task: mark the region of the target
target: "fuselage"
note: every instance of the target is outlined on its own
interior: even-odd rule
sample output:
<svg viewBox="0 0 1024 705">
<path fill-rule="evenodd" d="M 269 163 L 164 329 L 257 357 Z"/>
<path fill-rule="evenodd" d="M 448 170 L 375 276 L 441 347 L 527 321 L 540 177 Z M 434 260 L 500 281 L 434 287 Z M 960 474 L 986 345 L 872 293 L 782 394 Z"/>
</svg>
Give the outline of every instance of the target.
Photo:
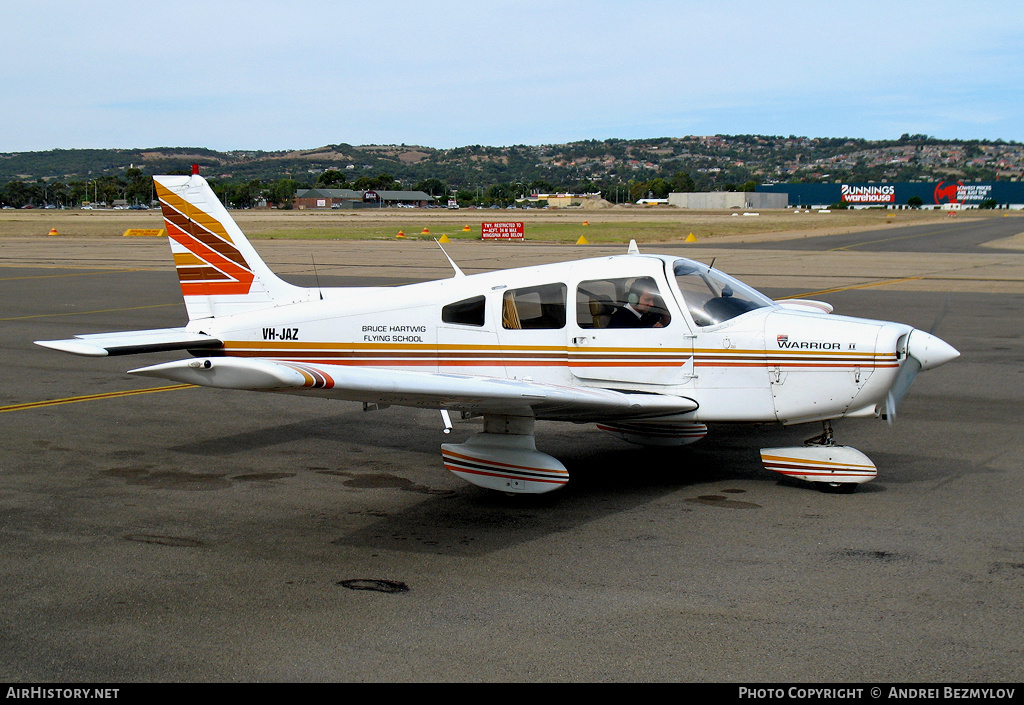
<svg viewBox="0 0 1024 705">
<path fill-rule="evenodd" d="M 898 341 L 912 330 L 909 326 L 786 308 L 723 273 L 693 261 L 671 256 L 633 254 L 499 271 L 395 287 L 309 289 L 306 301 L 191 323 L 189 327 L 224 340 L 223 355 L 298 362 L 391 368 L 528 380 L 557 385 L 588 386 L 682 396 L 695 400 L 700 407 L 685 418 L 699 422 L 732 421 L 797 423 L 849 415 L 874 415 L 899 372 Z M 637 288 L 653 291 L 659 302 L 654 311 L 629 310 Z"/>
</svg>

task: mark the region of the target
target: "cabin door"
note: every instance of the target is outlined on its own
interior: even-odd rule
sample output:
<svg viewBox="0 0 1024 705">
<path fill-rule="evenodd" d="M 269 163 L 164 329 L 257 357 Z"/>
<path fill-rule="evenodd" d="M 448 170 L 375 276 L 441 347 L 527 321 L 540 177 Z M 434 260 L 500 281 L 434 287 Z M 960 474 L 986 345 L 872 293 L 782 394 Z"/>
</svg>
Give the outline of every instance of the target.
<svg viewBox="0 0 1024 705">
<path fill-rule="evenodd" d="M 681 385 L 693 380 L 693 337 L 685 320 L 678 310 L 673 299 L 652 275 L 584 280 L 575 287 L 575 317 L 567 326 L 569 367 L 575 377 L 582 380 L 633 385 Z"/>
</svg>

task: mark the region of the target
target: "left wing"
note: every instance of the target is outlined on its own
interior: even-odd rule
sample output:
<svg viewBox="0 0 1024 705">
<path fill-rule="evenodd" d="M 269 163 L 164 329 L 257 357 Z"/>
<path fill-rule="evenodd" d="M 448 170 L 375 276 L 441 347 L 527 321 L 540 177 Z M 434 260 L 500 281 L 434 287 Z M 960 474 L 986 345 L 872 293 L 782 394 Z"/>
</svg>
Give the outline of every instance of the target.
<svg viewBox="0 0 1024 705">
<path fill-rule="evenodd" d="M 509 415 L 523 414 L 551 420 L 586 420 L 660 417 L 694 411 L 699 407 L 693 399 L 672 395 L 630 393 L 598 388 L 554 385 L 500 378 L 324 364 L 310 364 L 249 358 L 218 357 L 175 361 L 132 370 L 128 373 L 211 387 L 305 394 L 372 403 Z"/>
</svg>

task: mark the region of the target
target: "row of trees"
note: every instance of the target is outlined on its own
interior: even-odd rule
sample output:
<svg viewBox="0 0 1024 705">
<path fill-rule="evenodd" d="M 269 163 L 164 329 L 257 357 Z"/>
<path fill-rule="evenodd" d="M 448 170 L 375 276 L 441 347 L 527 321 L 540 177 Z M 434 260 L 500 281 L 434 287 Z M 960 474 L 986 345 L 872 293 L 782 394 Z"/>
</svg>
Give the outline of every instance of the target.
<svg viewBox="0 0 1024 705">
<path fill-rule="evenodd" d="M 687 173 L 680 171 L 670 177 L 622 182 L 579 180 L 569 185 L 557 184 L 541 179 L 470 186 L 452 184 L 436 177 L 426 178 L 406 188 L 425 192 L 443 202 L 454 195 L 462 205 L 493 206 L 506 206 L 530 194 L 559 192 L 598 193 L 612 203 L 634 202 L 643 198 L 666 198 L 670 192 L 707 190 Z M 117 200 L 130 205 L 151 206 L 156 198 L 152 178 L 133 166 L 118 176 L 107 175 L 86 181 L 10 181 L 0 189 L 0 204 L 6 207 L 75 207 L 88 203 L 112 205 Z M 339 170 L 326 170 L 312 184 L 287 177 L 271 181 L 256 179 L 235 182 L 209 179 L 220 200 L 231 208 L 249 208 L 265 204 L 289 209 L 299 188 L 346 188 L 356 190 L 400 190 L 404 185 L 385 172 L 375 177 L 361 176 L 350 183 Z M 712 184 L 714 190 L 754 190 L 755 182 Z"/>
<path fill-rule="evenodd" d="M 155 197 L 152 179 L 136 168 L 129 168 L 120 176 L 104 176 L 86 181 L 45 181 L 27 182 L 19 180 L 10 181 L 0 189 L 0 202 L 5 206 L 19 208 L 25 206 L 42 207 L 48 205 L 59 207 L 72 207 L 87 203 L 111 203 L 121 199 L 130 204 L 147 204 Z"/>
<path fill-rule="evenodd" d="M 28 182 L 14 179 L 0 188 L 0 206 L 15 208 L 32 207 L 39 208 L 46 207 L 71 208 L 89 204 L 111 206 L 119 200 L 130 206 L 150 207 L 155 203 L 156 195 L 152 177 L 135 168 L 130 168 L 121 176 L 104 176 L 86 181 L 44 181 Z M 220 200 L 233 208 L 249 208 L 265 203 L 290 207 L 294 196 L 300 185 L 294 179 L 285 178 L 267 183 L 257 179 L 238 183 L 210 181 Z"/>
</svg>

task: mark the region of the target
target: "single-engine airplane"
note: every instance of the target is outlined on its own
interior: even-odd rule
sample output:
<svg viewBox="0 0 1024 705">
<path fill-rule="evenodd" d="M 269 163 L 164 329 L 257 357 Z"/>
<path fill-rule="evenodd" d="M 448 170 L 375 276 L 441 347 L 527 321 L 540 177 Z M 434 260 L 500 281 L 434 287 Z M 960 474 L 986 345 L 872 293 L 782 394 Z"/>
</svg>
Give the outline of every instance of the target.
<svg viewBox="0 0 1024 705">
<path fill-rule="evenodd" d="M 822 423 L 824 432 L 800 446 L 761 449 L 762 462 L 768 470 L 842 492 L 876 477 L 876 467 L 861 451 L 833 443 L 831 420 L 883 416 L 890 421 L 918 372 L 952 361 L 960 353 L 934 335 L 902 324 L 833 315 L 830 304 L 808 300 L 775 301 L 709 265 L 676 256 L 641 254 L 633 241 L 626 254 L 465 276 L 451 257 L 452 278 L 393 287 L 302 288 L 281 280 L 267 267 L 195 167 L 192 175 L 154 177 L 189 320 L 182 328 L 84 335 L 37 344 L 77 355 L 98 356 L 186 350 L 194 357 L 129 370 L 134 374 L 211 387 L 285 393 L 361 401 L 368 410 L 394 405 L 440 409 L 446 434 L 452 427 L 450 412 L 483 417 L 483 430 L 461 444 L 441 444 L 444 467 L 474 485 L 510 493 L 543 493 L 566 485 L 569 473 L 559 460 L 535 449 L 535 419 L 591 423 L 634 444 L 683 446 L 705 437 L 709 422 Z"/>
</svg>

